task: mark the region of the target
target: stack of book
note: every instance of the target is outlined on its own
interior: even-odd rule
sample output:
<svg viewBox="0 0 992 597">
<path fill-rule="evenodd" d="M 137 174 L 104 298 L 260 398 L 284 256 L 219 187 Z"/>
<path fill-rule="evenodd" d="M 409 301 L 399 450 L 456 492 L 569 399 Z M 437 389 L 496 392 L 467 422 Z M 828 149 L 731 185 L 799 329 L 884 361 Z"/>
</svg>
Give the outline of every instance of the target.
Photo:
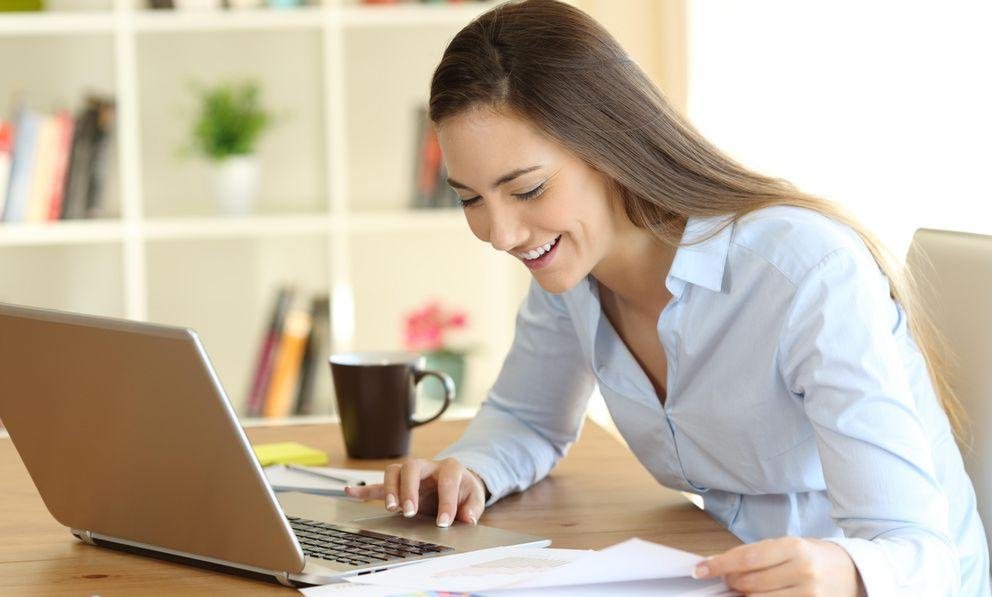
<svg viewBox="0 0 992 597">
<path fill-rule="evenodd" d="M 314 414 L 317 398 L 314 394 L 318 375 L 329 374 L 325 369 L 330 346 L 329 299 L 326 294 L 312 297 L 307 308 L 294 288 L 286 286 L 279 289 L 272 310 L 268 326 L 262 337 L 250 386 L 246 410 L 247 416 L 270 418 Z"/>
<path fill-rule="evenodd" d="M 114 116 L 113 100 L 90 96 L 75 117 L 66 110 L 49 115 L 21 104 L 11 120 L 0 119 L 0 218 L 4 223 L 53 221 L 57 220 L 100 217 L 104 215 L 104 185 L 107 168 L 107 153 Z"/>
</svg>

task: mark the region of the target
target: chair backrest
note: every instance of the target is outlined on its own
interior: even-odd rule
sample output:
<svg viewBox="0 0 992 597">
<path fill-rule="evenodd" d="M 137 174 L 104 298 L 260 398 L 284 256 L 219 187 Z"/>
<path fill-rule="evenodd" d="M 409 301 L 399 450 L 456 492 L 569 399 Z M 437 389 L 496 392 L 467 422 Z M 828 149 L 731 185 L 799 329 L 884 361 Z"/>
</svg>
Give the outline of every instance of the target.
<svg viewBox="0 0 992 597">
<path fill-rule="evenodd" d="M 907 258 L 907 268 L 918 279 L 923 306 L 947 342 L 951 355 L 950 382 L 969 418 L 971 443 L 961 447 L 966 469 L 975 487 L 979 513 L 988 531 L 992 529 L 992 236 L 920 228 L 915 234 Z"/>
</svg>

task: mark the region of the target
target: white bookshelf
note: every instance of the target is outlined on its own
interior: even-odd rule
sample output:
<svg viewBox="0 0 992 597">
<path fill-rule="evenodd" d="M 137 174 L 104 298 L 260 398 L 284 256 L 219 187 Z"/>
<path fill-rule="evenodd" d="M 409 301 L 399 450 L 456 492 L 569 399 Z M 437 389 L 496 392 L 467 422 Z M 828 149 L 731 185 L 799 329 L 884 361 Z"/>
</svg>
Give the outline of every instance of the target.
<svg viewBox="0 0 992 597">
<path fill-rule="evenodd" d="M 426 101 L 430 71 L 448 40 L 462 25 L 494 4 L 361 6 L 333 0 L 297 9 L 263 9 L 192 12 L 148 10 L 137 0 L 50 0 L 52 11 L 33 14 L 0 13 L 0 109 L 14 90 L 24 91 L 33 108 L 76 108 L 86 92 L 96 91 L 116 98 L 117 114 L 107 191 L 112 218 L 31 225 L 0 224 L 0 300 L 193 327 L 198 330 L 236 409 L 242 408 L 257 347 L 278 285 L 294 281 L 303 292 L 332 294 L 332 350 L 400 348 L 400 315 L 433 297 L 469 312 L 471 330 L 463 340 L 476 348 L 469 360 L 467 395 L 454 412 L 470 413 L 494 378 L 512 338 L 514 312 L 530 277 L 521 266 L 471 236 L 460 210 L 408 210 L 415 130 L 414 101 Z M 264 177 L 257 212 L 246 217 L 218 216 L 210 201 L 209 179 L 203 162 L 174 156 L 190 125 L 180 109 L 194 104 L 183 83 L 192 77 L 204 83 L 251 77 L 261 81 L 267 104 L 277 112 L 277 125 L 263 137 L 259 150 Z M 329 399 L 330 372 L 322 372 L 320 392 Z"/>
</svg>

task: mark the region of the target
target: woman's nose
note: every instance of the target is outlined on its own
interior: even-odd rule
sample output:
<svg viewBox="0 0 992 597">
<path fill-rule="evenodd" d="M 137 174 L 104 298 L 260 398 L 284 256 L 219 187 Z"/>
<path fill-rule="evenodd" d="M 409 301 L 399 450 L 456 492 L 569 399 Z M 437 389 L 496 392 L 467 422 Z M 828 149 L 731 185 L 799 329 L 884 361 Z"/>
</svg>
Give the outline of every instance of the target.
<svg viewBox="0 0 992 597">
<path fill-rule="evenodd" d="M 490 221 L 489 240 L 494 249 L 501 251 L 506 251 L 519 247 L 526 237 L 526 233 L 522 224 L 512 208 L 502 206 L 490 210 Z"/>
</svg>

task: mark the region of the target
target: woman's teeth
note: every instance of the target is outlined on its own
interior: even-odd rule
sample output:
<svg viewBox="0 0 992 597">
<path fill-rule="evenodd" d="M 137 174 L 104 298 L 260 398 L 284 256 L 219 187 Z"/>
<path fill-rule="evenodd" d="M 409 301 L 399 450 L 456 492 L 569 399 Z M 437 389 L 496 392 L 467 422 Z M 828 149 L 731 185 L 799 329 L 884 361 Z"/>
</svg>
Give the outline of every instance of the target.
<svg viewBox="0 0 992 597">
<path fill-rule="evenodd" d="M 560 238 L 560 234 L 558 237 L 546 244 L 533 250 L 523 253 L 519 253 L 518 256 L 525 259 L 532 260 L 537 258 L 549 251 L 557 243 Z"/>
</svg>

